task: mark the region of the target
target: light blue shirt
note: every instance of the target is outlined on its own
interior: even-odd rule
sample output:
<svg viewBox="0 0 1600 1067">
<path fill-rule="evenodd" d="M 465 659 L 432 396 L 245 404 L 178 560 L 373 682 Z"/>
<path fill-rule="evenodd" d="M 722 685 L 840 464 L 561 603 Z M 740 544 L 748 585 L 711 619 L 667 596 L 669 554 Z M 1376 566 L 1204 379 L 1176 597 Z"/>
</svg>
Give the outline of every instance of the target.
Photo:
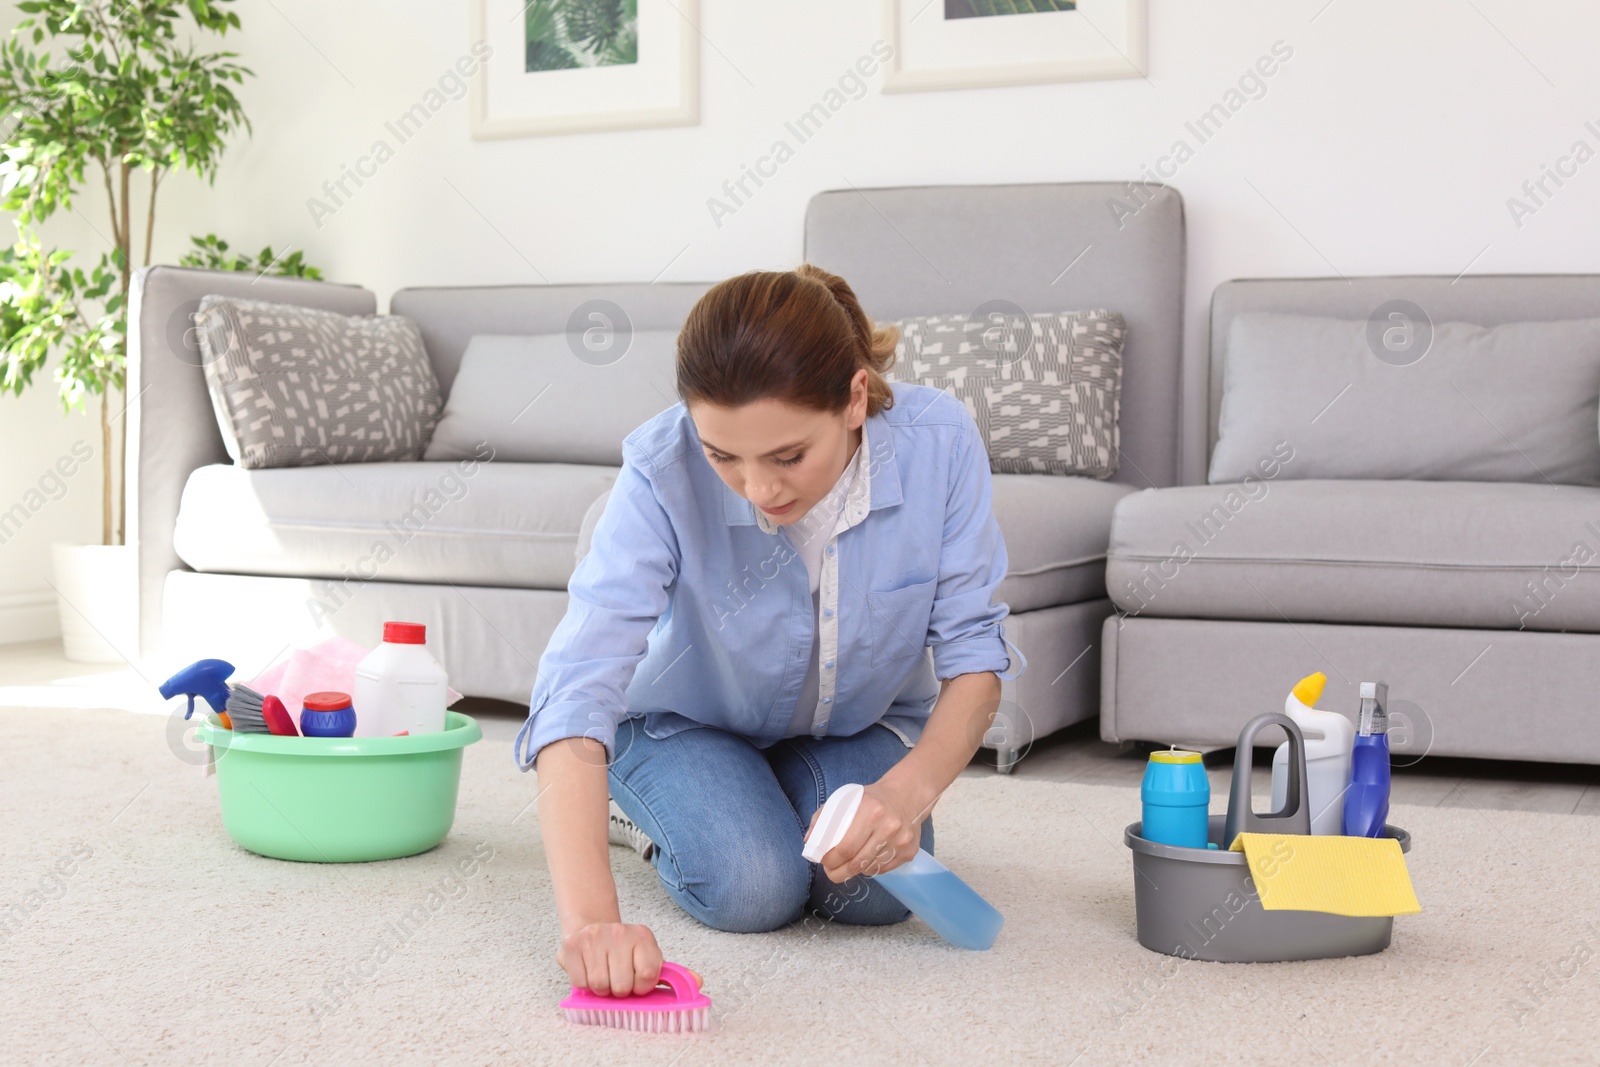
<svg viewBox="0 0 1600 1067">
<path fill-rule="evenodd" d="M 787 536 L 763 533 L 754 505 L 725 484 L 706 458 L 688 409 L 680 402 L 636 429 L 623 441 L 623 465 L 586 554 L 569 579 L 569 606 L 542 655 L 526 722 L 514 744 L 518 764 L 527 771 L 544 745 L 566 737 L 590 737 L 612 751 L 619 721 L 638 716 L 652 738 L 708 725 L 734 733 L 765 749 L 786 735 L 800 696 L 817 628 L 807 568 Z M 839 534 L 835 543 L 839 590 L 837 613 L 838 641 L 829 736 L 849 736 L 881 721 L 914 744 L 933 708 L 941 679 L 988 671 L 1013 680 L 1026 670 L 1026 658 L 1003 634 L 1008 605 L 995 602 L 1009 559 L 992 509 L 989 461 L 975 423 L 961 402 L 938 388 L 892 382 L 896 405 L 867 419 L 863 442 L 870 499 L 867 518 Z"/>
</svg>

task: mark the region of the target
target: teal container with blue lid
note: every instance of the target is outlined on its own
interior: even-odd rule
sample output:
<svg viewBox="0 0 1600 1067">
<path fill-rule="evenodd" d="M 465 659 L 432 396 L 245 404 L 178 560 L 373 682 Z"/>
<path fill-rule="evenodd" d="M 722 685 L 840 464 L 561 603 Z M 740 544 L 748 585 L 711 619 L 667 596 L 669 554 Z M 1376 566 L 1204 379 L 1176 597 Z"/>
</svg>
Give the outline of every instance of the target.
<svg viewBox="0 0 1600 1067">
<path fill-rule="evenodd" d="M 1173 846 L 1206 849 L 1208 845 L 1208 810 L 1210 799 L 1209 781 L 1199 752 L 1172 749 L 1151 752 L 1141 786 L 1143 837 L 1149 841 Z"/>
</svg>

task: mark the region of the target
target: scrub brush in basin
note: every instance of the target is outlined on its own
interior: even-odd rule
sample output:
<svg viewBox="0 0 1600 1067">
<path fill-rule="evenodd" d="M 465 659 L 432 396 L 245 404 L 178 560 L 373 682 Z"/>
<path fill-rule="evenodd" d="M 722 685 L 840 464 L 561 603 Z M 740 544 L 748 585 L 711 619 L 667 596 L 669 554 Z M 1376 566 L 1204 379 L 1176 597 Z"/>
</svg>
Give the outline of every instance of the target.
<svg viewBox="0 0 1600 1067">
<path fill-rule="evenodd" d="M 700 991 L 701 980 L 695 972 L 671 962 L 663 962 L 657 988 L 642 995 L 624 996 L 601 996 L 574 987 L 571 994 L 560 1003 L 568 1020 L 577 1023 L 648 1032 L 695 1032 L 709 1029 L 711 1000 Z"/>
<path fill-rule="evenodd" d="M 225 709 L 232 721 L 234 732 L 267 734 L 272 732 L 263 715 L 263 695 L 240 683 L 229 683 L 229 694 Z"/>
<path fill-rule="evenodd" d="M 262 717 L 271 734 L 281 736 L 300 736 L 299 730 L 280 698 L 274 695 L 267 695 L 263 698 L 261 710 Z"/>
</svg>

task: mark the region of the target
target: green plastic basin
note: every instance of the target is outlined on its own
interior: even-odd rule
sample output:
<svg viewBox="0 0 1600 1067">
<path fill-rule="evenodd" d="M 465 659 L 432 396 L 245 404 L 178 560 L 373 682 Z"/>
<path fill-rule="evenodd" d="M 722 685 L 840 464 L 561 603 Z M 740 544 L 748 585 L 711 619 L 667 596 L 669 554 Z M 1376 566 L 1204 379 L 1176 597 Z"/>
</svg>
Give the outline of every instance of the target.
<svg viewBox="0 0 1600 1067">
<path fill-rule="evenodd" d="M 213 746 L 223 822 L 231 837 L 245 849 L 271 858 L 311 862 L 360 862 L 399 858 L 432 849 L 444 839 L 453 824 L 464 747 L 481 739 L 481 731 L 474 718 L 451 711 L 444 732 L 400 737 L 318 738 L 234 733 L 209 716 L 196 730 L 201 741 Z"/>
</svg>

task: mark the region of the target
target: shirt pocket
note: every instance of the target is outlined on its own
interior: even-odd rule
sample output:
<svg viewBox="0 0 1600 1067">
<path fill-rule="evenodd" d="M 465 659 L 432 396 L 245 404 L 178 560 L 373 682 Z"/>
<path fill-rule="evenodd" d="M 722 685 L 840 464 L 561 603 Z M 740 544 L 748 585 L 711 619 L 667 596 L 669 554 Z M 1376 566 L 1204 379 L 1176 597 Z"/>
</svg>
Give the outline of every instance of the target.
<svg viewBox="0 0 1600 1067">
<path fill-rule="evenodd" d="M 922 655 L 927 643 L 927 637 L 937 578 L 889 590 L 867 590 L 866 598 L 873 648 L 872 663 L 875 668 L 907 657 Z"/>
</svg>

